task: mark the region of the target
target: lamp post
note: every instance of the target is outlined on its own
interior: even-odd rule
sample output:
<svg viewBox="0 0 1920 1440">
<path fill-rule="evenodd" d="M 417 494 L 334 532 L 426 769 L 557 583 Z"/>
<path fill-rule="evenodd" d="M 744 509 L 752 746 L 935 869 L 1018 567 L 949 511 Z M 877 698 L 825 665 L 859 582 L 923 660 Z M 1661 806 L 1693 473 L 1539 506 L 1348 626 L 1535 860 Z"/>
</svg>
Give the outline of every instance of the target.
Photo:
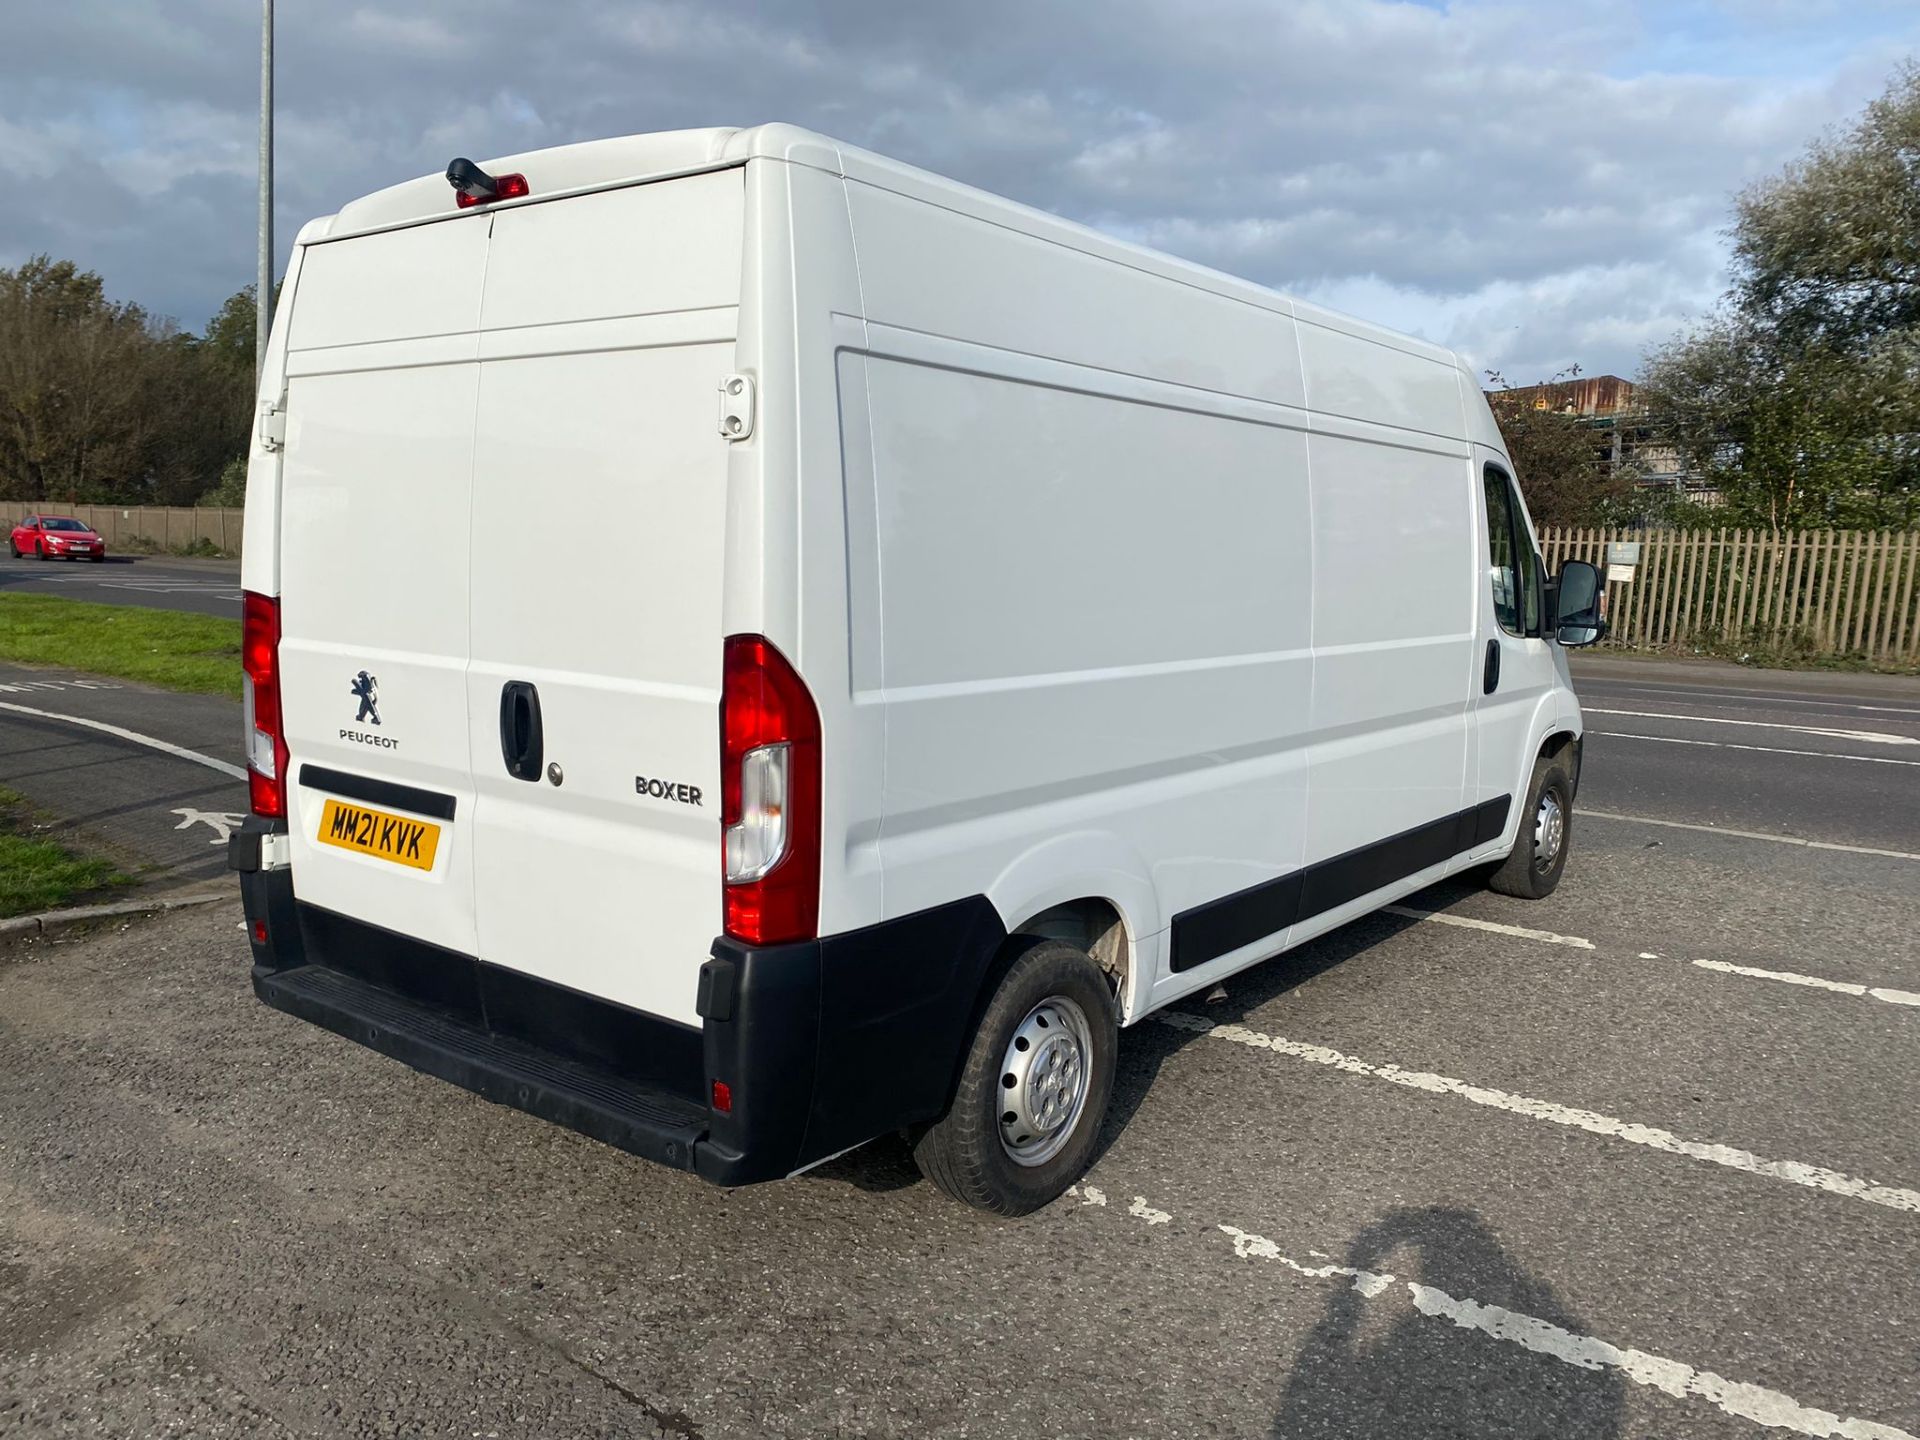
<svg viewBox="0 0 1920 1440">
<path fill-rule="evenodd" d="M 256 385 L 264 369 L 272 309 L 273 222 L 273 0 L 262 0 L 261 83 L 260 130 L 259 134 L 258 239 L 256 294 Z"/>
</svg>

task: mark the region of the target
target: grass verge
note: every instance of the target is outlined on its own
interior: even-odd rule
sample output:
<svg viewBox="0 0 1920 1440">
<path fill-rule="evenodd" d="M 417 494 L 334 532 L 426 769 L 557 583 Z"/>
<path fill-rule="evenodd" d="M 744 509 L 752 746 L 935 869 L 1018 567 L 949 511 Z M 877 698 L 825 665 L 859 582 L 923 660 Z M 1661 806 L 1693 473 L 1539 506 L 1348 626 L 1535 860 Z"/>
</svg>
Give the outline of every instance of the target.
<svg viewBox="0 0 1920 1440">
<path fill-rule="evenodd" d="M 0 788 L 0 919 L 62 907 L 73 900 L 109 888 L 133 883 L 106 860 L 77 855 L 60 844 L 33 834 L 24 797 Z"/>
<path fill-rule="evenodd" d="M 191 613 L 75 601 L 56 596 L 0 594 L 0 659 L 71 667 L 97 674 L 139 681 L 181 691 L 240 696 L 240 624 L 237 620 Z"/>
</svg>

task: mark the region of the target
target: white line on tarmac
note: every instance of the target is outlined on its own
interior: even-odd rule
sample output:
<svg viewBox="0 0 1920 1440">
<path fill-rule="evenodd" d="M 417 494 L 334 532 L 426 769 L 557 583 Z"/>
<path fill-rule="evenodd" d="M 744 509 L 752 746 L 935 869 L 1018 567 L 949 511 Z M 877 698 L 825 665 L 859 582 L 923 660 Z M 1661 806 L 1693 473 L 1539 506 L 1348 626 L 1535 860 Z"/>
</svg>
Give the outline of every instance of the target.
<svg viewBox="0 0 1920 1440">
<path fill-rule="evenodd" d="M 1920 746 L 1920 738 L 1876 731 L 1854 730 L 1796 725 L 1783 722 L 1769 722 L 1687 714 L 1592 708 L 1583 707 L 1583 713 L 1636 718 L 1645 718 L 1758 728 L 1778 729 L 1814 736 L 1902 746 Z"/>
<path fill-rule="evenodd" d="M 1583 819 L 1599 819 L 1695 831 L 1712 835 L 1824 850 L 1909 860 L 1920 861 L 1920 853 L 1819 841 L 1799 837 L 1748 831 L 1703 824 L 1592 810 L 1581 810 L 1576 813 Z"/>
<path fill-rule="evenodd" d="M 1714 748 L 1728 748 L 1745 751 L 1837 760 L 1910 766 L 1920 766 L 1920 761 L 1878 756 L 1851 755 L 1833 752 L 1819 752 L 1779 747 L 1772 747 L 1664 736 L 1654 736 L 1622 732 L 1588 731 L 1592 735 Z"/>
<path fill-rule="evenodd" d="M 1918 1440 L 1906 1430 L 1810 1407 L 1775 1389 L 1733 1381 L 1675 1360 L 1574 1332 L 1535 1316 L 1462 1297 L 1411 1280 L 1402 1282 L 1419 1314 L 1447 1322 L 1585 1370 L 1614 1369 L 1633 1382 L 1679 1399 L 1703 1399 L 1729 1415 L 1811 1437 L 1835 1437 L 1839 1440 Z M 1225 1224 L 1214 1227 L 1231 1239 L 1237 1257 L 1274 1262 L 1310 1279 L 1348 1278 L 1353 1289 L 1370 1301 L 1394 1289 L 1396 1276 L 1335 1265 L 1306 1266 L 1285 1255 L 1273 1241 Z"/>
<path fill-rule="evenodd" d="M 1388 913 L 1430 922 L 1491 932 L 1530 940 L 1538 942 L 1588 950 L 1596 949 L 1593 942 L 1584 938 L 1493 922 L 1470 917 L 1413 909 L 1397 905 L 1381 907 Z"/>
<path fill-rule="evenodd" d="M 247 780 L 247 771 L 229 763 L 165 741 L 101 721 L 43 710 L 8 702 L 0 702 L 0 709 L 81 726 L 115 736 L 202 765 L 238 780 Z"/>
<path fill-rule="evenodd" d="M 1920 1440 L 1907 1430 L 1811 1407 L 1768 1387 L 1733 1381 L 1682 1362 L 1573 1331 L 1525 1313 L 1463 1297 L 1390 1274 L 1331 1263 L 1309 1265 L 1291 1258 L 1269 1239 L 1232 1225 L 1216 1223 L 1210 1228 L 1228 1237 L 1238 1258 L 1275 1264 L 1307 1280 L 1344 1280 L 1364 1299 L 1376 1301 L 1403 1283 L 1417 1313 L 1587 1370 L 1616 1369 L 1631 1381 L 1682 1400 L 1703 1399 L 1725 1413 L 1769 1427 L 1832 1440 Z M 1169 1225 L 1174 1216 L 1137 1197 L 1127 1213 L 1152 1225 Z M 1097 1187 L 1075 1185 L 1065 1192 L 1085 1206 L 1105 1207 L 1106 1197 Z M 1309 1255 L 1325 1259 L 1322 1251 L 1310 1250 Z"/>
<path fill-rule="evenodd" d="M 1719 973 L 1762 979 L 1860 997 L 1866 997 L 1902 1005 L 1920 1006 L 1920 994 L 1903 990 L 1846 982 L 1707 959 L 1692 959 L 1691 965 Z M 1595 943 L 1585 938 L 1502 924 L 1443 912 L 1425 911 L 1397 905 L 1382 906 L 1383 911 L 1421 921 L 1486 931 L 1541 943 L 1597 951 Z M 1672 958 L 1657 953 L 1642 951 L 1636 957 L 1647 961 Z"/>
<path fill-rule="evenodd" d="M 1855 996 L 1865 996 L 1896 1004 L 1920 1007 L 1920 993 L 1882 987 L 1872 987 L 1849 982 L 1842 982 L 1796 973 L 1746 966 L 1710 959 L 1692 959 L 1691 965 L 1721 973 L 1766 979 L 1803 987 L 1817 988 Z M 1642 952 L 1641 958 L 1663 958 L 1649 952 Z"/>
<path fill-rule="evenodd" d="M 1730 1146 L 1682 1138 L 1666 1130 L 1428 1072 L 1408 1070 L 1391 1063 L 1377 1064 L 1325 1047 L 1272 1036 L 1237 1025 L 1216 1025 L 1203 1017 L 1177 1012 L 1160 1012 L 1160 1021 L 1174 1028 L 1434 1094 L 1454 1096 L 1483 1106 L 1702 1161 L 1766 1178 L 1772 1178 L 1901 1211 L 1920 1212 L 1920 1191 L 1885 1185 L 1822 1167 L 1795 1161 L 1769 1160 Z"/>
</svg>

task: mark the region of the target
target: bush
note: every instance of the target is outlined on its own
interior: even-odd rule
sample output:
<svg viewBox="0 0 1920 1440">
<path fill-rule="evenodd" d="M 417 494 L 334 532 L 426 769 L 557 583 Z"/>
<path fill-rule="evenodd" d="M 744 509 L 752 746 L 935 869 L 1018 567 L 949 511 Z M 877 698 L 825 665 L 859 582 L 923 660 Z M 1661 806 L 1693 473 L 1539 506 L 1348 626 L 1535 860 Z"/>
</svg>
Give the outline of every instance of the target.
<svg viewBox="0 0 1920 1440">
<path fill-rule="evenodd" d="M 235 457 L 224 466 L 217 484 L 200 495 L 195 502 L 196 506 L 238 508 L 244 505 L 247 468 L 246 457 Z"/>
</svg>

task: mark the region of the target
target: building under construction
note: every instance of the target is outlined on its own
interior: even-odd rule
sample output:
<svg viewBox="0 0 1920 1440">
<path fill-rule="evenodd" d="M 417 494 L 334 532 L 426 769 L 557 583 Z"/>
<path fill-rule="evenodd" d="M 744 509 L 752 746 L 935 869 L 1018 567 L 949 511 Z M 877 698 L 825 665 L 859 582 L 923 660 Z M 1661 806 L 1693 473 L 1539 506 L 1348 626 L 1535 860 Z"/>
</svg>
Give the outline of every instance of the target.
<svg viewBox="0 0 1920 1440">
<path fill-rule="evenodd" d="M 1692 498 L 1710 501 L 1717 496 L 1711 487 L 1687 476 L 1677 452 L 1659 438 L 1653 419 L 1632 382 L 1611 374 L 1581 377 L 1488 393 L 1497 403 L 1553 410 L 1577 419 L 1593 433 L 1598 458 L 1610 476 L 1626 470 L 1636 484 L 1651 489 L 1681 490 Z"/>
</svg>

